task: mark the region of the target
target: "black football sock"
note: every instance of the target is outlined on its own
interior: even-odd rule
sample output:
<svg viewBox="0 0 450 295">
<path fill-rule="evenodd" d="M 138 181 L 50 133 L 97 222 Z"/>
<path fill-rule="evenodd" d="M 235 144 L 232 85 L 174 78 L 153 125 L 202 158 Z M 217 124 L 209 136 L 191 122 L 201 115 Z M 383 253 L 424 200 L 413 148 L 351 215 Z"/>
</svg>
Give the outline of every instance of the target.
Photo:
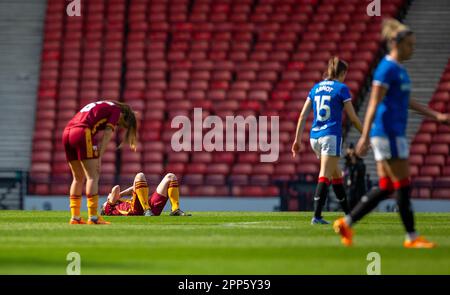
<svg viewBox="0 0 450 295">
<path fill-rule="evenodd" d="M 387 199 L 389 195 L 393 193 L 393 184 L 389 177 L 383 177 L 379 179 L 379 188 L 375 188 L 366 195 L 362 197 L 360 201 L 346 218 L 346 223 L 350 226 L 355 223 L 361 219 L 367 214 L 373 210 L 381 201 Z"/>
<path fill-rule="evenodd" d="M 414 215 L 411 204 L 410 198 L 410 194 L 411 188 L 408 180 L 404 180 L 395 183 L 397 202 L 399 208 L 399 212 L 406 231 L 409 235 L 415 233 L 415 228 Z"/>
<path fill-rule="evenodd" d="M 314 197 L 314 217 L 317 218 L 322 218 L 321 213 L 327 197 L 330 183 L 329 179 L 325 177 L 320 177 L 317 185 L 316 190 Z"/>
<path fill-rule="evenodd" d="M 360 201 L 350 213 L 351 223 L 350 225 L 355 223 L 361 219 L 367 214 L 371 212 L 380 202 L 388 198 L 388 196 L 393 192 L 377 188 L 374 189 L 366 195 L 362 197 Z"/>
<path fill-rule="evenodd" d="M 332 180 L 332 184 L 333 190 L 340 204 L 343 211 L 344 211 L 345 215 L 349 214 L 350 211 L 349 208 L 347 197 L 343 183 L 343 178 L 338 178 L 340 179 L 334 179 Z"/>
</svg>

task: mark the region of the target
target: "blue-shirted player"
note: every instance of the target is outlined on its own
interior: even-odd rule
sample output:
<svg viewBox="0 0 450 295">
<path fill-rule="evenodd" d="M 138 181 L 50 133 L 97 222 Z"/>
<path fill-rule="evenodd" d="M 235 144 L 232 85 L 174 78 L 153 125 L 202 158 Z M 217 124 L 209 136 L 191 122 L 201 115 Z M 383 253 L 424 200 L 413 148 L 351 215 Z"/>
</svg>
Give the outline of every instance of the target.
<svg viewBox="0 0 450 295">
<path fill-rule="evenodd" d="M 395 191 L 401 218 L 407 234 L 403 247 L 410 248 L 433 248 L 435 244 L 418 235 L 415 230 L 413 213 L 410 201 L 410 186 L 408 158 L 409 154 L 409 148 L 406 136 L 406 129 L 408 114 L 408 107 L 428 117 L 443 123 L 449 123 L 449 116 L 434 111 L 410 98 L 411 84 L 408 74 L 401 62 L 411 58 L 414 49 L 415 41 L 415 36 L 406 26 L 396 20 L 390 19 L 384 22 L 382 34 L 388 45 L 389 53 L 379 64 L 374 76 L 370 100 L 365 119 L 362 135 L 356 147 L 356 152 L 360 155 L 365 155 L 371 143 L 374 152 L 379 180 L 379 188 L 371 191 L 367 196 L 363 197 L 358 205 L 344 218 L 338 219 L 334 225 L 335 231 L 340 233 L 342 243 L 348 246 L 352 244 L 352 226 L 377 206 L 379 202 L 385 199 Z"/>
<path fill-rule="evenodd" d="M 328 68 L 325 79 L 312 88 L 302 110 L 298 121 L 295 139 L 292 148 L 293 157 L 303 149 L 301 142 L 302 135 L 306 119 L 313 108 L 314 119 L 310 134 L 310 141 L 312 149 L 320 160 L 321 164 L 317 188 L 314 197 L 314 216 L 311 222 L 313 224 L 329 224 L 322 217 L 322 209 L 327 199 L 330 183 L 346 215 L 349 211 L 345 190 L 343 184 L 342 172 L 338 164 L 341 155 L 342 147 L 342 112 L 344 110 L 357 129 L 361 132 L 362 128 L 361 123 L 354 110 L 351 100 L 351 96 L 348 87 L 343 83 L 347 72 L 348 64 L 334 56 L 329 61 Z"/>
</svg>

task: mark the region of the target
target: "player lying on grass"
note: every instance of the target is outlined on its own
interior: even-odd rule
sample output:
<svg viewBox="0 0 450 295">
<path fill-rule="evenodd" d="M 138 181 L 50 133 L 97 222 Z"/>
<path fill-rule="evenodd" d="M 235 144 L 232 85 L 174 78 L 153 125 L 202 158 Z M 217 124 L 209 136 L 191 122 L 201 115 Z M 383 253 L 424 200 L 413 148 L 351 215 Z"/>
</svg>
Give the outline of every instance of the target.
<svg viewBox="0 0 450 295">
<path fill-rule="evenodd" d="M 170 199 L 172 209 L 170 215 L 173 216 L 192 216 L 184 212 L 179 207 L 179 189 L 176 176 L 172 173 L 168 173 L 161 181 L 152 195 L 149 195 L 149 190 L 145 176 L 143 173 L 139 173 L 135 176 L 133 185 L 121 192 L 119 185 L 114 186 L 108 196 L 107 201 L 103 204 L 101 213 L 102 215 L 119 216 L 135 216 L 139 215 L 152 216 L 159 216 L 163 210 L 168 199 Z M 122 197 L 131 195 L 132 199 L 122 198 Z"/>
</svg>

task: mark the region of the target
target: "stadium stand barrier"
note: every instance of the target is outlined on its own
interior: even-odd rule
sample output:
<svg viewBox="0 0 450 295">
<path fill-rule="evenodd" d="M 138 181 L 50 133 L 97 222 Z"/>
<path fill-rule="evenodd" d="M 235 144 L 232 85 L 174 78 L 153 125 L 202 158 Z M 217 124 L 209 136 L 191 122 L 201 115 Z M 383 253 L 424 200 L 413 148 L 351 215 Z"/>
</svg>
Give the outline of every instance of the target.
<svg viewBox="0 0 450 295">
<path fill-rule="evenodd" d="M 0 209 L 20 209 L 20 210 L 24 209 L 24 197 L 26 192 L 27 184 L 27 172 L 22 171 L 0 170 Z"/>
</svg>

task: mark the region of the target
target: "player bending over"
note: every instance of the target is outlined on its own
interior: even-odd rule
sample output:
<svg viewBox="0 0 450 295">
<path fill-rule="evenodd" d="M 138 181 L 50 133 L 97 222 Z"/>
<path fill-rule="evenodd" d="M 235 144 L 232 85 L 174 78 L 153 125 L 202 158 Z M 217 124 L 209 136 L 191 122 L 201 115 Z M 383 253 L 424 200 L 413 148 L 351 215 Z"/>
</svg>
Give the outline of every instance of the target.
<svg viewBox="0 0 450 295">
<path fill-rule="evenodd" d="M 192 216 L 184 212 L 179 207 L 179 189 L 176 176 L 172 173 L 167 173 L 151 196 L 149 196 L 149 191 L 146 179 L 144 173 L 139 173 L 135 176 L 133 186 L 121 192 L 119 185 L 114 186 L 108 196 L 107 201 L 103 204 L 101 213 L 102 215 L 119 216 L 134 216 L 138 215 L 153 216 L 159 216 L 163 210 L 168 199 L 170 199 L 172 208 L 170 215 L 173 216 Z M 120 197 L 132 195 L 131 199 L 122 198 Z"/>
<path fill-rule="evenodd" d="M 64 146 L 67 161 L 73 175 L 73 179 L 70 188 L 70 207 L 71 215 L 70 224 L 86 224 L 86 222 L 80 216 L 81 198 L 83 187 L 83 183 L 86 182 L 85 186 L 87 199 L 88 219 L 87 224 L 108 224 L 110 224 L 98 216 L 98 183 L 100 178 L 101 160 L 106 150 L 107 146 L 117 129 L 126 129 L 124 141 L 135 151 L 137 142 L 137 123 L 135 114 L 131 107 L 127 104 L 115 101 L 98 101 L 89 104 L 82 108 L 71 120 L 64 129 L 62 141 Z M 99 130 L 104 130 L 103 136 L 97 140 L 97 136 Z"/>
</svg>

